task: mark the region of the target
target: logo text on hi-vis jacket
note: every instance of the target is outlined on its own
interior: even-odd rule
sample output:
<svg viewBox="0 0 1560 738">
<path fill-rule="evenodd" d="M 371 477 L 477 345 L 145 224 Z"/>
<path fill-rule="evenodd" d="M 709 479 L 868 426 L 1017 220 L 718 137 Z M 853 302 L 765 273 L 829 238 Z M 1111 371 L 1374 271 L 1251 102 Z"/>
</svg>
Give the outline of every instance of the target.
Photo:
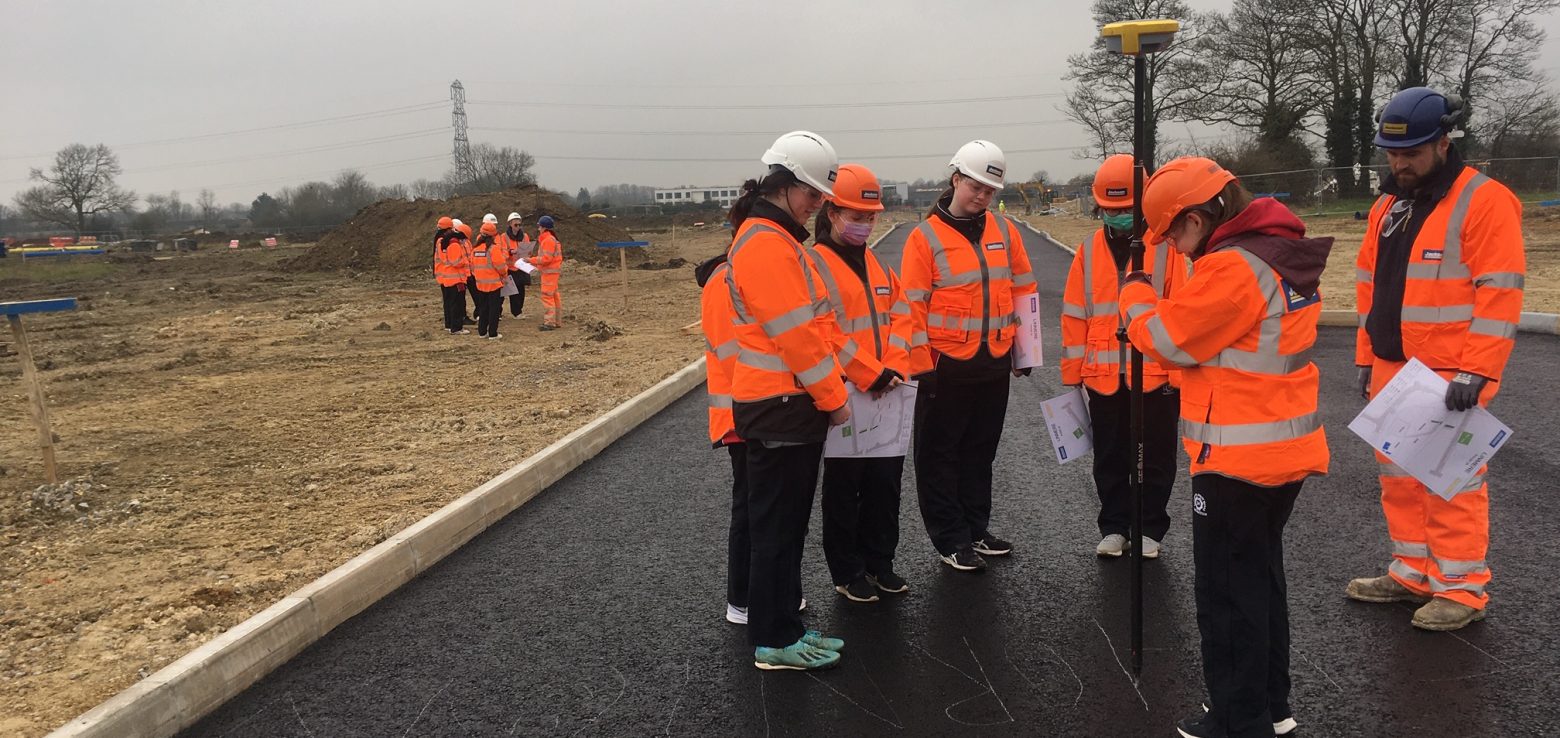
<svg viewBox="0 0 1560 738">
<path fill-rule="evenodd" d="M 1319 303 L 1321 299 L 1318 291 L 1308 296 L 1300 293 L 1286 282 L 1282 282 L 1281 285 L 1286 298 L 1287 309 L 1291 312 Z"/>
<path fill-rule="evenodd" d="M 1422 251 L 1422 259 L 1426 261 L 1442 261 L 1444 256 L 1444 251 L 1440 249 L 1426 249 Z"/>
<path fill-rule="evenodd" d="M 985 248 L 989 251 L 1002 250 L 1004 247 L 1004 243 L 999 241 L 999 242 L 986 243 Z"/>
</svg>

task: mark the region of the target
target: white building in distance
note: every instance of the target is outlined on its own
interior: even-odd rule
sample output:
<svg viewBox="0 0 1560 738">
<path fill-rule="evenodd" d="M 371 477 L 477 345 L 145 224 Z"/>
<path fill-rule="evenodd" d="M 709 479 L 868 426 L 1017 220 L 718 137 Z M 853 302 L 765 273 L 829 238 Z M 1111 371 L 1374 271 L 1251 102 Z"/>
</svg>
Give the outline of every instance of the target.
<svg viewBox="0 0 1560 738">
<path fill-rule="evenodd" d="M 658 205 L 716 204 L 723 208 L 729 208 L 741 194 L 741 188 L 737 186 L 723 186 L 721 187 L 682 187 L 666 189 L 657 188 L 654 193 L 654 202 Z"/>
</svg>

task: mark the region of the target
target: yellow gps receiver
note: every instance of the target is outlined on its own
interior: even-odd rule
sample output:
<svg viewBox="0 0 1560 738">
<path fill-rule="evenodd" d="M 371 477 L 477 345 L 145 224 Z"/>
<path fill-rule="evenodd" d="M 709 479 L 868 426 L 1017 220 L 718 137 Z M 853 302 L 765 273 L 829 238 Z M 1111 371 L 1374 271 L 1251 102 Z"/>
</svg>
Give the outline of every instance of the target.
<svg viewBox="0 0 1560 738">
<path fill-rule="evenodd" d="M 1180 23 L 1175 20 L 1162 19 L 1158 20 L 1134 20 L 1111 23 L 1100 29 L 1109 51 L 1125 55 L 1134 56 L 1142 54 L 1152 54 L 1163 50 L 1170 45 L 1174 36 L 1180 29 Z"/>
</svg>

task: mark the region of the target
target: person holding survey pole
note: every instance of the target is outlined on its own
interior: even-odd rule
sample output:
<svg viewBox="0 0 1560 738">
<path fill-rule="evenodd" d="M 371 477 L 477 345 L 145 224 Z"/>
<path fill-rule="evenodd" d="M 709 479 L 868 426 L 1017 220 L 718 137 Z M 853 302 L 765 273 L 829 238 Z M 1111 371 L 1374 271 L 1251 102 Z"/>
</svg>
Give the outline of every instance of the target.
<svg viewBox="0 0 1560 738">
<path fill-rule="evenodd" d="M 1004 186 L 1007 165 L 1002 150 L 987 140 L 974 140 L 961 147 L 952 158 L 949 187 L 906 240 L 900 273 L 914 319 L 910 368 L 918 381 L 914 447 L 918 498 L 927 532 L 942 562 L 957 571 L 971 572 L 985 569 L 984 556 L 1008 555 L 1013 546 L 990 531 L 994 461 L 1007 412 L 1009 376 L 1028 375 L 1030 368 L 1019 368 L 1012 357 L 1018 321 L 1014 311 L 1020 300 L 1036 292 L 1036 284 L 1018 226 L 988 209 L 994 194 Z"/>
<path fill-rule="evenodd" d="M 852 398 L 868 397 L 877 399 L 896 389 L 909 374 L 909 355 L 912 330 L 910 310 L 895 274 L 883 267 L 866 244 L 882 208 L 879 180 L 864 166 L 857 164 L 840 165 L 833 196 L 820 210 L 815 221 L 816 244 L 809 250 L 826 290 L 836 318 L 828 333 L 842 372 L 853 387 Z M 904 593 L 910 587 L 892 568 L 898 540 L 900 497 L 904 455 L 884 457 L 824 458 L 822 492 L 823 545 L 835 590 L 852 602 L 878 601 L 877 589 L 887 593 Z"/>
<path fill-rule="evenodd" d="M 1091 191 L 1104 223 L 1076 252 L 1066 281 L 1061 320 L 1063 354 L 1060 364 L 1063 384 L 1085 389 L 1093 436 L 1093 476 L 1100 501 L 1098 523 L 1101 539 L 1094 551 L 1100 557 L 1120 557 L 1130 545 L 1131 492 L 1128 478 L 1135 454 L 1129 419 L 1130 387 L 1128 346 L 1117 339 L 1120 321 L 1116 303 L 1121 281 L 1129 271 L 1129 249 L 1133 235 L 1134 159 L 1128 153 L 1109 156 L 1095 174 Z M 1180 372 L 1154 361 L 1143 362 L 1145 469 L 1142 530 L 1144 558 L 1157 558 L 1170 522 L 1167 506 L 1176 475 Z M 1160 297 L 1166 297 L 1185 280 L 1185 258 L 1162 243 L 1147 247 L 1144 263 Z"/>
<path fill-rule="evenodd" d="M 1321 309 L 1320 280 L 1333 239 L 1305 237 L 1304 223 L 1273 198 L 1254 199 L 1232 174 L 1208 158 L 1186 157 L 1168 162 L 1148 180 L 1142 196 L 1142 210 L 1153 245 L 1166 245 L 1194 259 L 1193 276 L 1167 298 L 1160 297 L 1147 274 L 1136 270 L 1125 277 L 1118 304 L 1131 343 L 1151 360 L 1182 369 L 1181 418 L 1185 448 L 1191 459 L 1195 598 L 1209 711 L 1181 721 L 1177 730 L 1186 737 L 1269 736 L 1294 729 L 1289 697 L 1289 626 L 1282 534 L 1305 478 L 1327 473 L 1330 457 L 1318 409 L 1319 371 L 1307 356 L 1315 342 Z"/>
</svg>

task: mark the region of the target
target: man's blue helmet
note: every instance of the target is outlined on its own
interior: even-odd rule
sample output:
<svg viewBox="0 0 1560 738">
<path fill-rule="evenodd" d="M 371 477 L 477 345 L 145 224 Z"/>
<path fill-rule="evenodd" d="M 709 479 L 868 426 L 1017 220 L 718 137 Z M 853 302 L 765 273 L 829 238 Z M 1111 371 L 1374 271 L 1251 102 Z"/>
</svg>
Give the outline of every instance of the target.
<svg viewBox="0 0 1560 738">
<path fill-rule="evenodd" d="M 1415 87 L 1403 90 L 1395 94 L 1377 116 L 1378 127 L 1374 142 L 1377 147 L 1391 149 L 1411 148 L 1452 133 L 1463 116 L 1464 108 L 1461 100 L 1455 96 L 1449 97 L 1427 87 Z"/>
<path fill-rule="evenodd" d="M 538 225 L 540 228 L 551 229 L 555 227 L 554 219 L 550 216 L 543 215 L 539 218 Z"/>
</svg>

